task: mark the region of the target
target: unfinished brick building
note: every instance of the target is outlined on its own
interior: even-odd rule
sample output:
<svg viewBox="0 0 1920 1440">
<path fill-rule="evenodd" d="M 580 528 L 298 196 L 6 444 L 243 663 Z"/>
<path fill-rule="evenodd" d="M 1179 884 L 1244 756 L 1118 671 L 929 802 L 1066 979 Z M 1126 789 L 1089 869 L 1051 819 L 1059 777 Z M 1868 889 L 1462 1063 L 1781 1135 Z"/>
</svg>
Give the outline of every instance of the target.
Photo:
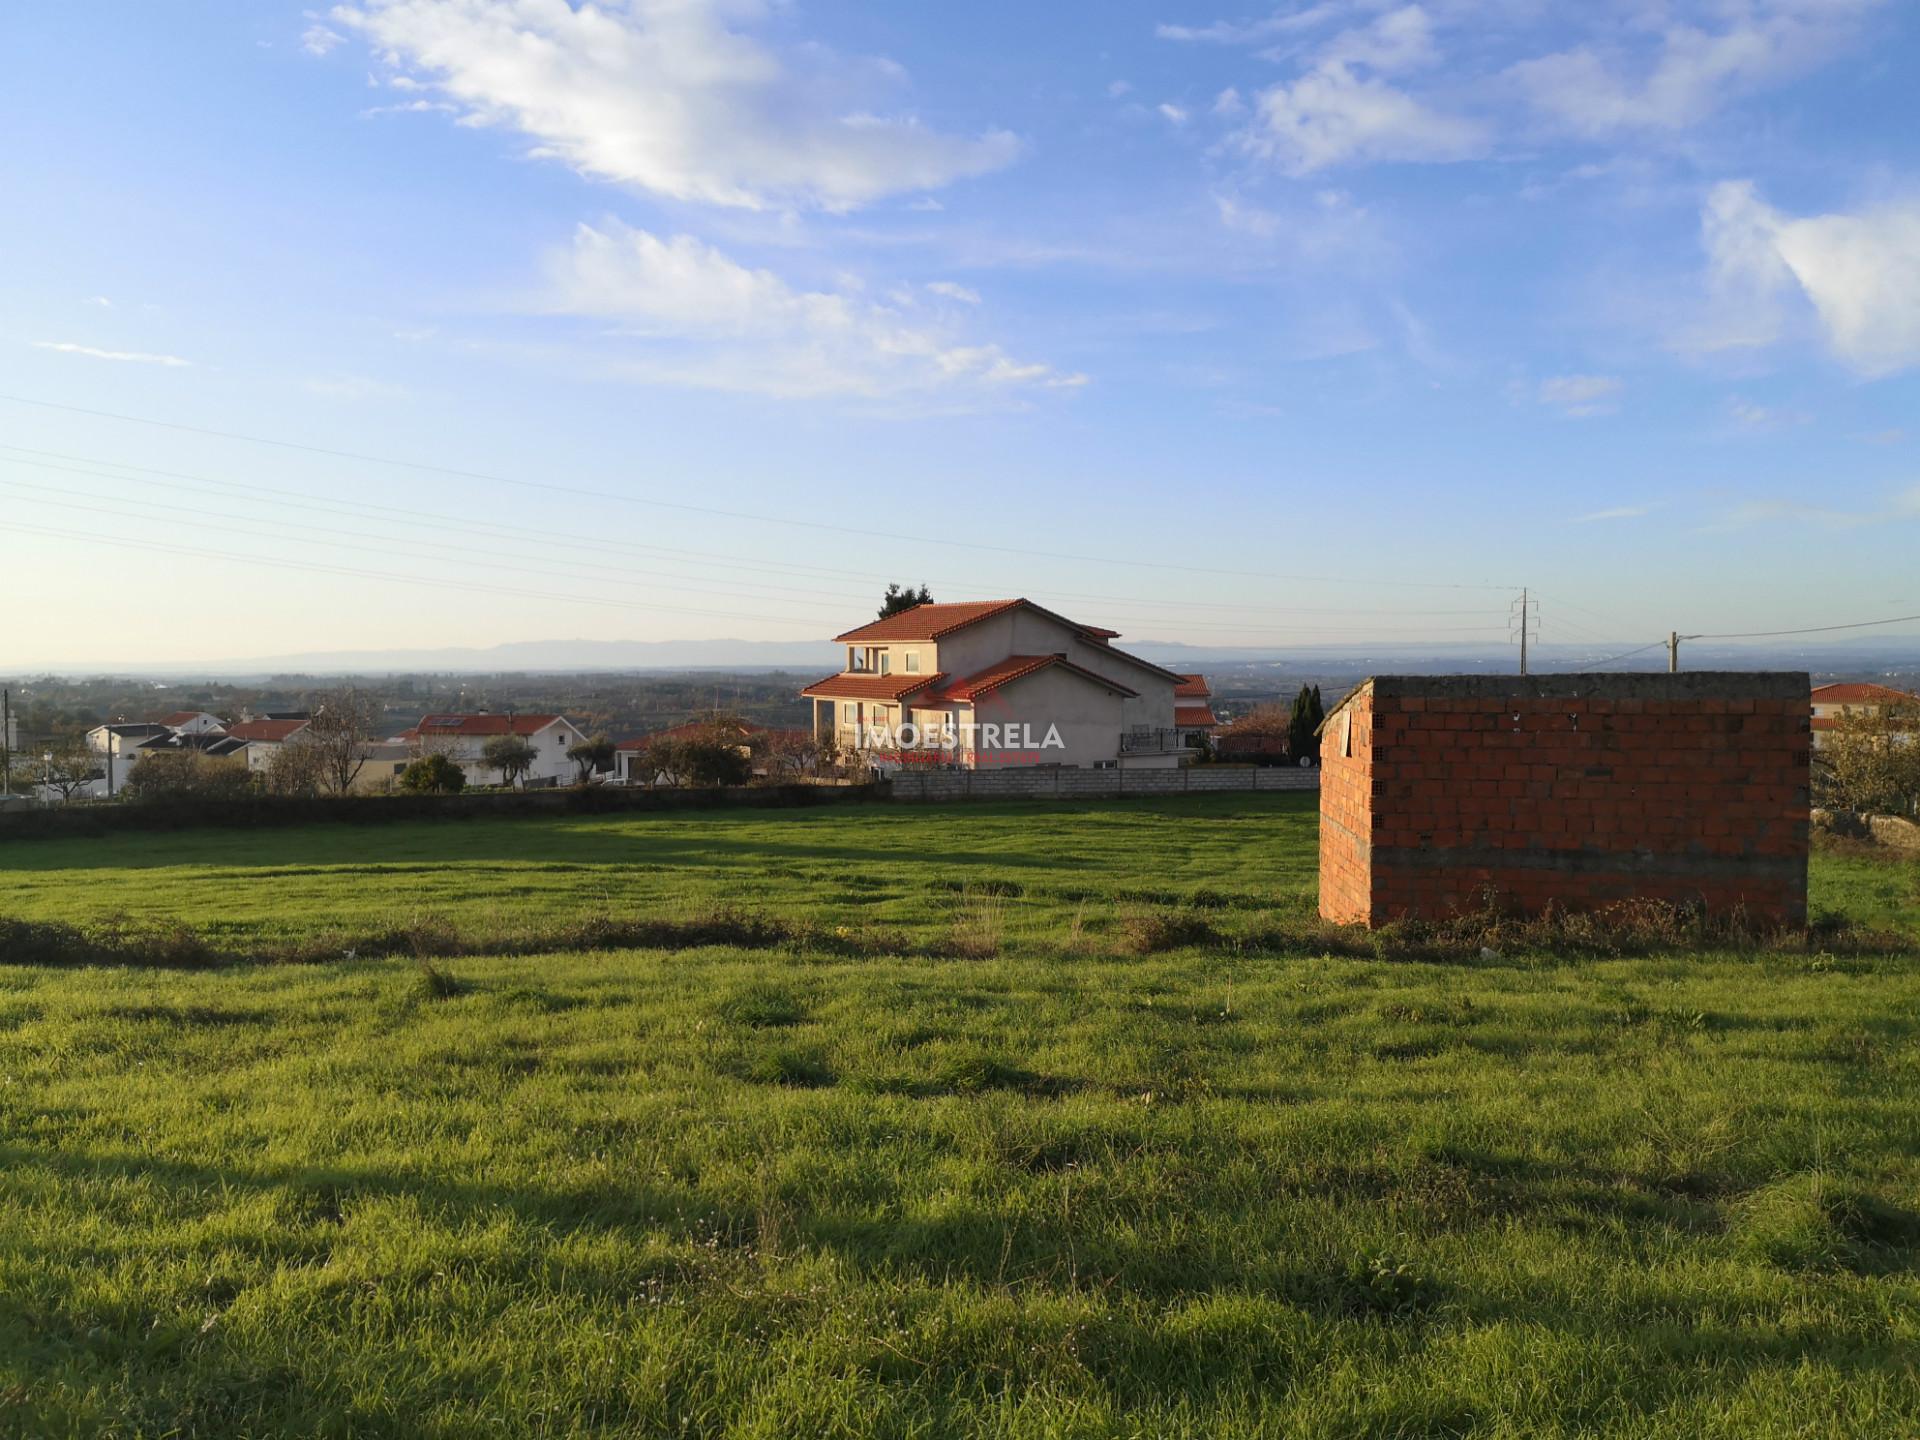
<svg viewBox="0 0 1920 1440">
<path fill-rule="evenodd" d="M 1322 731 L 1320 911 L 1328 921 L 1376 925 L 1403 918 L 1439 919 L 1488 905 L 1534 914 L 1551 904 L 1579 910 L 1635 897 L 1701 905 L 1720 914 L 1738 907 L 1766 922 L 1797 925 L 1806 921 L 1810 689 L 1806 673 L 1696 673 L 1539 676 L 1378 676 L 1364 683 L 1331 710 Z"/>
</svg>

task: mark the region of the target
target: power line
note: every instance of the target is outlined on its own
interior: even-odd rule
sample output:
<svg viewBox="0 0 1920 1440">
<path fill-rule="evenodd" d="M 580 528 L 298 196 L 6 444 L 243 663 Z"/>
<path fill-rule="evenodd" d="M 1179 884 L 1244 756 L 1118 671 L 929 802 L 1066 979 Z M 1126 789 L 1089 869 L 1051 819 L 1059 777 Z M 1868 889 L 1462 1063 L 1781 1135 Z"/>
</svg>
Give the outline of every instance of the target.
<svg viewBox="0 0 1920 1440">
<path fill-rule="evenodd" d="M 1870 628 L 1896 624 L 1920 622 L 1920 614 L 1870 621 L 1760 632 L 1697 634 L 1681 635 L 1684 640 L 1767 638 Z"/>
<path fill-rule="evenodd" d="M 597 597 L 553 593 L 459 581 L 443 580 L 308 561 L 273 558 L 153 541 L 144 541 L 41 526 L 26 525 L 0 520 L 0 530 L 65 538 L 119 547 L 233 561 L 277 569 L 293 569 L 391 581 L 430 588 L 441 588 L 639 610 L 658 610 L 738 620 L 765 621 L 773 617 L 757 615 Z M 778 624 L 813 623 L 808 621 L 774 620 Z"/>
<path fill-rule="evenodd" d="M 1596 669 L 1608 664 L 1640 654 L 1652 649 L 1665 647 L 1669 643 L 1665 638 L 1646 645 L 1598 660 L 1575 668 L 1571 673 L 1580 673 Z"/>
<path fill-rule="evenodd" d="M 1040 550 L 885 531 L 633 496 L 582 486 L 520 478 L 428 462 L 409 460 L 211 428 L 0 393 L 0 401 L 74 414 L 341 459 L 625 504 L 671 509 L 684 512 L 902 542 L 931 544 L 1036 558 L 1260 579 L 1284 579 L 1311 583 L 1345 583 L 1351 576 L 1289 575 Z M 1466 582 L 1424 582 L 1369 579 L 1369 585 L 1424 589 L 1513 590 L 1514 586 Z"/>
<path fill-rule="evenodd" d="M 698 589 L 713 589 L 697 582 L 708 577 L 714 565 L 748 571 L 802 576 L 879 578 L 876 573 L 811 567 L 768 565 L 744 565 L 714 552 L 603 541 L 563 532 L 468 523 L 442 514 L 368 502 L 345 504 L 316 502 L 284 489 L 200 476 L 113 461 L 71 456 L 13 446 L 0 445 L 14 463 L 57 473 L 81 475 L 123 484 L 138 483 L 132 477 L 79 466 L 56 464 L 46 459 L 20 459 L 21 454 L 79 460 L 88 465 L 105 465 L 166 479 L 168 487 L 228 498 L 224 491 L 256 492 L 269 498 L 256 503 L 354 518 L 372 517 L 379 524 L 453 530 L 524 545 L 530 539 L 539 544 L 607 553 L 648 552 L 677 557 L 690 556 L 713 562 L 690 578 L 664 571 L 679 583 Z M 1487 616 L 1487 610 L 1378 609 L 1358 610 L 1339 606 L 1324 610 L 1286 606 L 1285 611 L 1292 614 L 1459 616 Z M 1162 602 L 1144 597 L 1084 596 L 1156 608 L 1171 607 L 1235 611 L 1256 615 L 1260 613 L 1245 603 Z M 122 502 L 227 520 L 235 518 L 226 512 L 172 505 L 142 497 Z M 757 588 L 794 594 L 827 596 L 838 602 L 861 598 L 840 590 L 805 589 L 760 583 Z M 410 544 L 497 559 L 500 553 L 431 540 L 409 540 Z M 61 494 L 93 494 L 94 498 L 118 499 L 93 492 L 61 490 L 17 480 L 0 480 L 0 484 Z M 1247 625 L 1217 625 L 1195 620 L 1181 620 L 1186 628 L 1245 630 Z M 301 522 L 303 531 L 359 536 L 359 532 L 349 532 Z M 1163 613 L 1150 616 L 1122 615 L 1109 617 L 1144 623 L 1167 620 Z M 504 561 L 502 566 L 532 573 L 554 573 Z M 1281 629 L 1320 630 L 1316 624 L 1276 626 Z M 1074 592 L 1036 591 L 1048 595 L 1070 595 Z M 614 570 L 613 566 L 591 565 L 587 568 Z M 68 502 L 43 500 L 38 503 L 63 504 Z M 718 593 L 735 593 L 735 586 Z"/>
</svg>

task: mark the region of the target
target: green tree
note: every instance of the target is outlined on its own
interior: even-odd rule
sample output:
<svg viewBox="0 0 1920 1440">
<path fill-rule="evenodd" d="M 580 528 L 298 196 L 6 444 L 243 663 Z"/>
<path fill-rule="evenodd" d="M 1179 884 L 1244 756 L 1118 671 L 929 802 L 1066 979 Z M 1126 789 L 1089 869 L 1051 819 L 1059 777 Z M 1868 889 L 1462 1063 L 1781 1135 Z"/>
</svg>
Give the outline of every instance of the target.
<svg viewBox="0 0 1920 1440">
<path fill-rule="evenodd" d="M 916 590 L 912 585 L 904 586 L 890 582 L 877 618 L 885 619 L 919 605 L 934 603 L 929 587 L 923 584 Z"/>
<path fill-rule="evenodd" d="M 615 756 L 615 746 L 611 739 L 603 734 L 597 734 L 568 748 L 566 757 L 576 765 L 576 783 L 586 785 L 596 772 L 603 772 L 612 768 Z"/>
<path fill-rule="evenodd" d="M 743 785 L 748 783 L 752 776 L 751 760 L 742 744 L 717 737 L 703 737 L 682 743 L 682 766 L 684 781 L 688 785 L 705 787 Z"/>
<path fill-rule="evenodd" d="M 443 753 L 432 753 L 411 762 L 401 774 L 398 783 L 400 789 L 414 793 L 457 793 L 466 787 L 466 776 L 460 766 Z"/>
<path fill-rule="evenodd" d="M 515 785 L 531 768 L 537 759 L 537 752 L 531 743 L 520 735 L 508 734 L 495 737 L 487 742 L 482 751 L 482 758 L 485 764 L 499 772 L 505 785 Z"/>
<path fill-rule="evenodd" d="M 1287 731 L 1289 755 L 1296 761 L 1306 757 L 1317 757 L 1318 747 L 1317 727 L 1322 717 L 1314 688 L 1303 685 L 1296 696 L 1290 713 Z"/>
</svg>

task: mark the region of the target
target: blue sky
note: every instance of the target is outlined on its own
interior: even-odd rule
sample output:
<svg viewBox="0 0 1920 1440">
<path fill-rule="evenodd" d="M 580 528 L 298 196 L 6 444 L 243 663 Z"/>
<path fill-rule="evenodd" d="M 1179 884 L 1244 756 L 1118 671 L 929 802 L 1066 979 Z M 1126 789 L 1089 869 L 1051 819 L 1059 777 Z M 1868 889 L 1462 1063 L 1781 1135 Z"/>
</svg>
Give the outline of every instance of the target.
<svg viewBox="0 0 1920 1440">
<path fill-rule="evenodd" d="M 1780 629 L 1920 611 L 1920 86 L 1920 14 L 1891 0 L 1437 0 L 1424 4 L 886 6 L 734 0 L 366 0 L 343 6 L 128 1 L 79 7 L 16 3 L 0 14 L 6 210 L 0 233 L 1 602 L 10 616 L 0 666 L 108 663 L 569 637 L 805 639 L 858 622 L 886 577 L 930 582 L 941 599 L 1024 594 L 1139 638 L 1229 644 L 1501 639 L 1510 589 L 1535 587 L 1546 641 L 1644 643 L 1668 631 Z"/>
</svg>

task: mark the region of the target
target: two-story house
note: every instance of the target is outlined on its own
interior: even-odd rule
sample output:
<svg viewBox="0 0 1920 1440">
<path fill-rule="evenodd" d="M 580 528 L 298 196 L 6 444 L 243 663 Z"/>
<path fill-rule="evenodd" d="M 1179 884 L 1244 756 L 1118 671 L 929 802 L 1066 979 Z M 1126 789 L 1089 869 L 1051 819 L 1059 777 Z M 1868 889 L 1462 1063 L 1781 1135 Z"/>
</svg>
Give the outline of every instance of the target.
<svg viewBox="0 0 1920 1440">
<path fill-rule="evenodd" d="M 1183 677 L 1112 645 L 1119 632 L 1078 623 L 1025 599 L 923 604 L 838 635 L 846 656 L 845 668 L 800 692 L 814 702 L 814 735 L 847 751 L 859 751 L 881 768 L 917 763 L 979 768 L 1019 765 L 1149 768 L 1177 767 L 1189 753 L 1177 725 L 1175 692 Z"/>
<path fill-rule="evenodd" d="M 1811 693 L 1811 726 L 1813 747 L 1820 748 L 1825 734 L 1838 728 L 1843 717 L 1850 714 L 1874 715 L 1891 706 L 1895 707 L 1920 705 L 1920 696 L 1872 682 L 1841 682 L 1814 687 Z"/>
</svg>

